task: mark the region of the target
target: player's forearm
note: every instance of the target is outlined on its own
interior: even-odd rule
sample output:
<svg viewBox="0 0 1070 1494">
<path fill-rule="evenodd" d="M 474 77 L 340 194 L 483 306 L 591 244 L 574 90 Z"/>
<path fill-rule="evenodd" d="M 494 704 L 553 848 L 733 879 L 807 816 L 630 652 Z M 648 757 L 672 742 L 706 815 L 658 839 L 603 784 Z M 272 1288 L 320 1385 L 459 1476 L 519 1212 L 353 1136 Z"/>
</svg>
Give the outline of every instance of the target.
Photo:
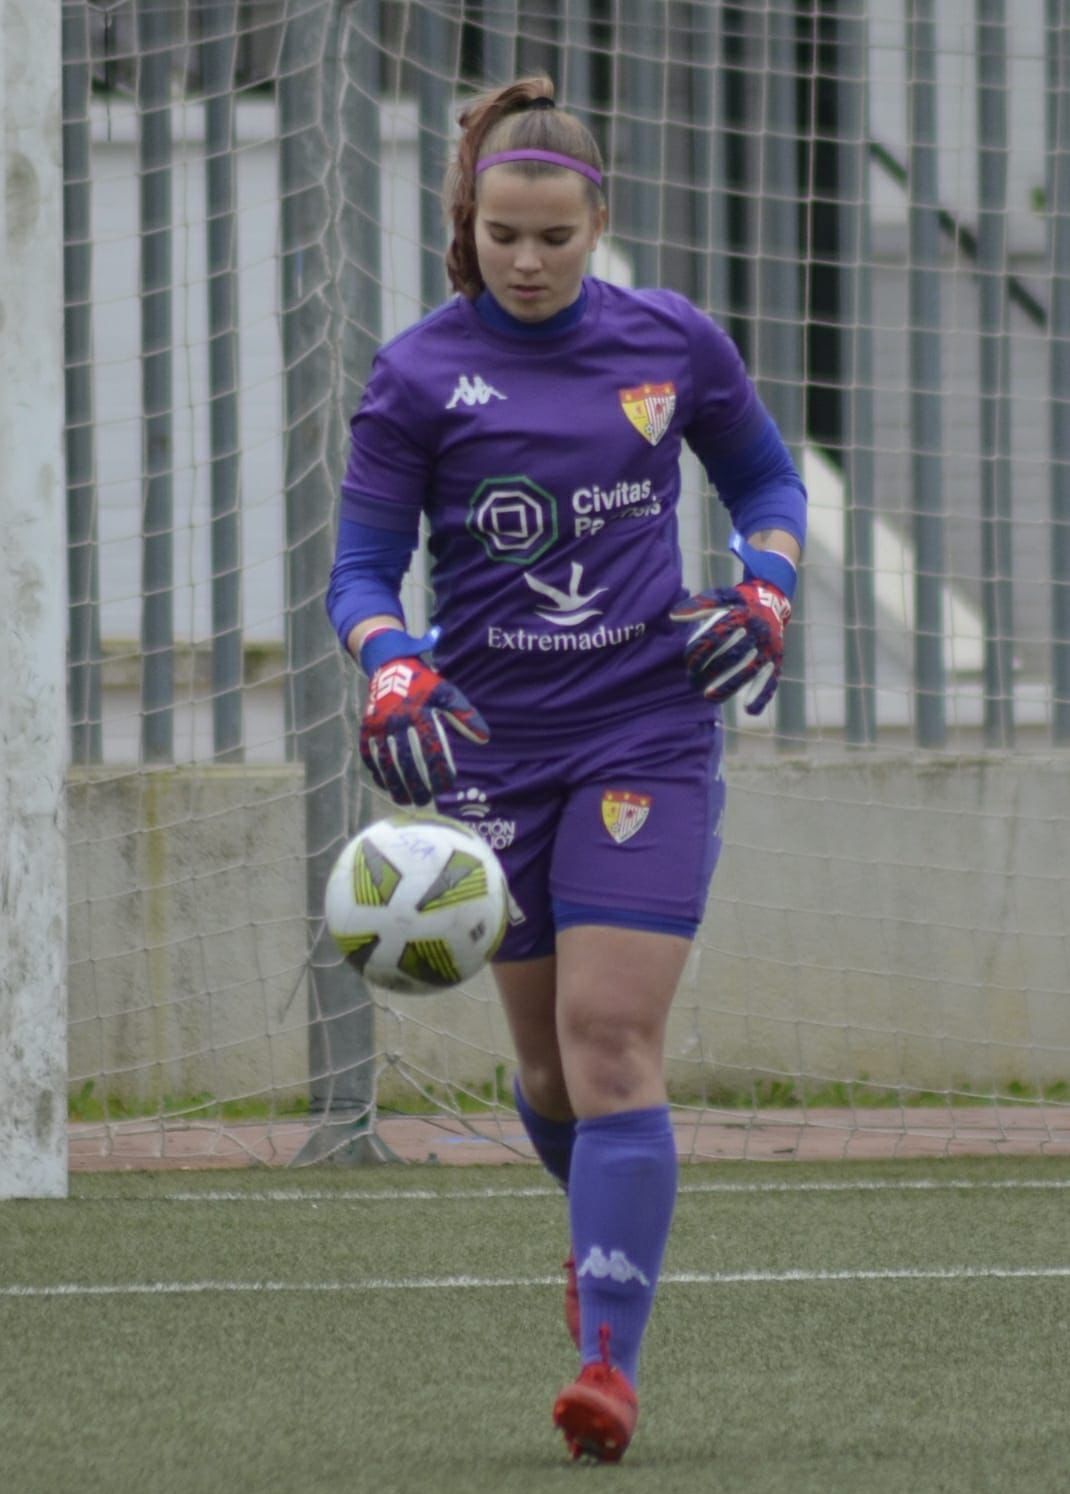
<svg viewBox="0 0 1070 1494">
<path fill-rule="evenodd" d="M 386 629 L 395 629 L 404 631 L 406 625 L 400 615 L 377 614 L 361 620 L 353 626 L 346 638 L 346 649 L 359 663 L 361 646 L 371 633 Z"/>
<path fill-rule="evenodd" d="M 784 556 L 797 566 L 802 556 L 802 547 L 793 535 L 782 529 L 763 529 L 745 536 L 749 544 L 758 550 L 770 551 Z"/>
</svg>

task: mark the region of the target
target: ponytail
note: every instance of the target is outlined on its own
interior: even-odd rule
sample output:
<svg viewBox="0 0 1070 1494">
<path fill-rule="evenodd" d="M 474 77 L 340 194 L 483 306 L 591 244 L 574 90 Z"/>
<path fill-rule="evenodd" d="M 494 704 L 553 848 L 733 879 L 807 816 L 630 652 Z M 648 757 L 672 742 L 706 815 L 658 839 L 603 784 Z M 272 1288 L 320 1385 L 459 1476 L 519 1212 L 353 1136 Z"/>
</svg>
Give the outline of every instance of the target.
<svg viewBox="0 0 1070 1494">
<path fill-rule="evenodd" d="M 547 75 L 534 75 L 482 95 L 467 104 L 458 116 L 462 134 L 445 180 L 444 209 L 453 234 L 446 256 L 447 273 L 452 287 L 471 300 L 484 288 L 475 245 L 475 222 L 477 199 L 476 168 L 481 157 L 503 150 L 531 148 L 569 156 L 601 171 L 601 157 L 596 143 L 583 123 L 571 114 L 554 108 L 554 85 Z M 556 168 L 526 161 L 521 168 L 529 175 L 539 175 Z M 590 185 L 593 207 L 602 201 L 597 187 Z"/>
</svg>

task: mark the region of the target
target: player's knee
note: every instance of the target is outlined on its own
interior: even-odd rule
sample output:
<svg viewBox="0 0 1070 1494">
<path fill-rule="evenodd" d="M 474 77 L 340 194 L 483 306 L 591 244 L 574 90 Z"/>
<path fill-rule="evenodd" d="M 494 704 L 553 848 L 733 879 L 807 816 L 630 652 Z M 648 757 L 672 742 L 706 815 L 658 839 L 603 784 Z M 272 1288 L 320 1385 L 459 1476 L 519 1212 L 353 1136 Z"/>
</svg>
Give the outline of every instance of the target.
<svg viewBox="0 0 1070 1494">
<path fill-rule="evenodd" d="M 551 1120 L 567 1120 L 572 1118 L 569 1096 L 559 1056 L 555 1055 L 547 1059 L 520 1059 L 518 1066 L 518 1078 L 524 1098 L 537 1113 Z"/>
<path fill-rule="evenodd" d="M 608 1009 L 604 1011 L 578 1006 L 570 1010 L 559 1022 L 560 1041 L 563 1048 L 581 1049 L 601 1054 L 608 1060 L 623 1059 L 630 1053 L 646 1050 L 658 1042 L 662 1023 L 647 1014 L 630 1015 Z"/>
<path fill-rule="evenodd" d="M 636 1090 L 646 1086 L 652 1072 L 661 1072 L 660 1029 L 644 1022 L 631 1023 L 580 1013 L 571 1018 L 561 1036 L 567 1067 L 574 1081 L 579 1079 L 585 1092 L 596 1094 L 613 1103 L 626 1102 Z"/>
</svg>

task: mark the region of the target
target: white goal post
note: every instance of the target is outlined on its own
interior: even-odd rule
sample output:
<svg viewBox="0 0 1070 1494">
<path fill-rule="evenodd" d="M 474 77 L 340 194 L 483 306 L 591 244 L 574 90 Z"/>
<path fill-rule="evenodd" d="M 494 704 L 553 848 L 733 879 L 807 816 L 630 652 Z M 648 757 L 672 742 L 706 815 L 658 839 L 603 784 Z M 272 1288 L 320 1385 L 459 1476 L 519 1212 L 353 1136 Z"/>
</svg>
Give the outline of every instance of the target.
<svg viewBox="0 0 1070 1494">
<path fill-rule="evenodd" d="M 64 1196 L 67 1189 L 66 1046 L 67 906 L 64 773 L 66 764 L 65 573 L 62 293 L 62 181 L 60 155 L 60 7 L 31 0 L 6 0 L 0 11 L 0 122 L 6 189 L 0 200 L 0 612 L 3 639 L 0 687 L 0 1198 Z"/>
</svg>

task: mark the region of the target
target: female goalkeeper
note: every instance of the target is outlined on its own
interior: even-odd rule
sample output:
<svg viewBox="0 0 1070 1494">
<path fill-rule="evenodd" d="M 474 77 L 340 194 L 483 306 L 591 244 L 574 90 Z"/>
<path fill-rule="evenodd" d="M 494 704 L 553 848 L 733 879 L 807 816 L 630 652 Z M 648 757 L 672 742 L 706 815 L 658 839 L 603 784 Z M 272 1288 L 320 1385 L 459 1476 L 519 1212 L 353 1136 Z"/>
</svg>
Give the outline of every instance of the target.
<svg viewBox="0 0 1070 1494">
<path fill-rule="evenodd" d="M 370 678 L 359 740 L 367 772 L 398 804 L 426 805 L 493 830 L 516 907 L 493 968 L 518 1057 L 516 1103 L 538 1157 L 567 1190 L 571 1232 L 565 1311 L 580 1352 L 580 1376 L 557 1396 L 553 1414 L 573 1455 L 618 1460 L 635 1430 L 638 1349 L 652 1306 L 675 1200 L 677 1161 L 663 1072 L 665 1020 L 702 914 L 718 852 L 723 795 L 721 702 L 741 690 L 746 710 L 757 715 L 775 692 L 805 526 L 806 490 L 729 337 L 682 296 L 659 289 L 625 290 L 585 274 L 607 220 L 599 148 L 580 120 L 554 106 L 551 80 L 534 76 L 470 102 L 445 190 L 453 236 L 446 262 L 456 296 L 380 349 L 355 419 L 327 607 L 342 642 Z M 678 540 L 681 442 L 696 451 L 731 518 L 743 577 L 733 588 L 686 596 Z M 421 638 L 408 633 L 398 596 L 424 514 L 428 519 L 434 605 L 431 630 Z"/>
</svg>

